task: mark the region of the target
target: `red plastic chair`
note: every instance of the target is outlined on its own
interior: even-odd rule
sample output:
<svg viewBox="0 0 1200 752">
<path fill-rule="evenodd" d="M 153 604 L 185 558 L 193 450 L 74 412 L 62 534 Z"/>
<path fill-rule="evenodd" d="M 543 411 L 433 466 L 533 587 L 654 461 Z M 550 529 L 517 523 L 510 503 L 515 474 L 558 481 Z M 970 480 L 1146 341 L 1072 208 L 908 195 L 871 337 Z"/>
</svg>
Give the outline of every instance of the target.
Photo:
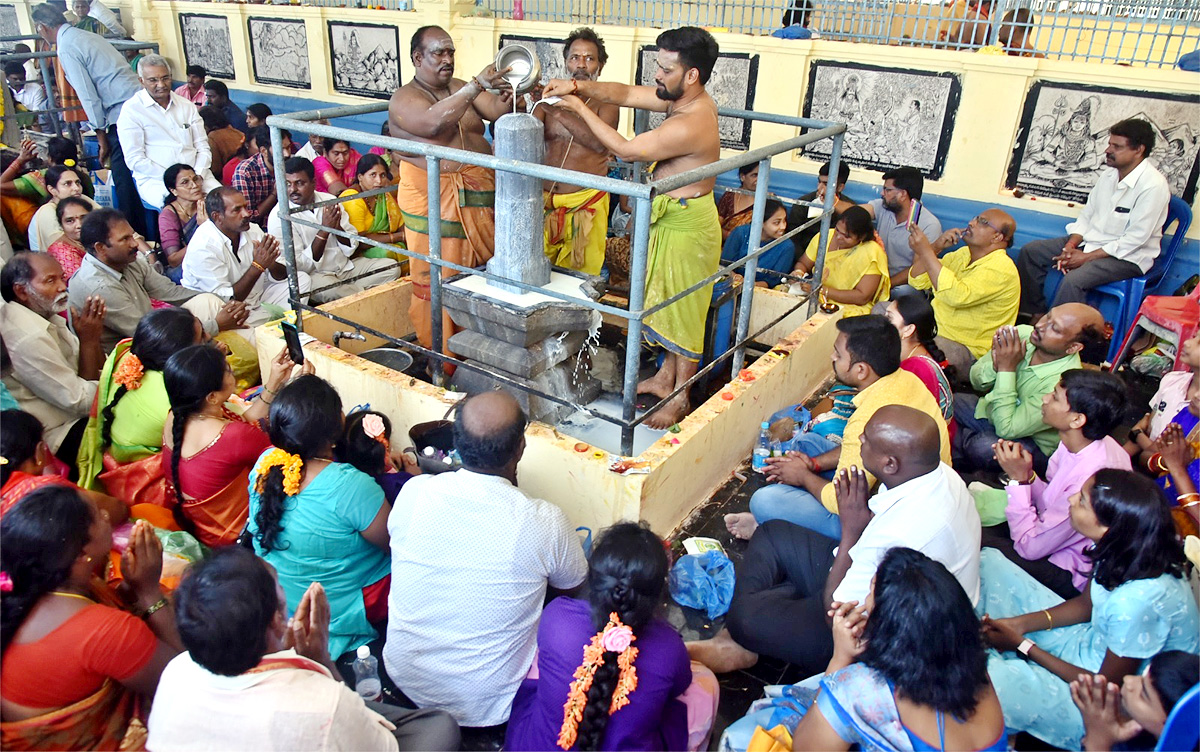
<svg viewBox="0 0 1200 752">
<path fill-rule="evenodd" d="M 1176 349 L 1175 371 L 1185 368 L 1181 362 L 1181 346 L 1183 342 L 1192 337 L 1200 326 L 1200 284 L 1188 296 L 1149 296 L 1142 303 L 1113 362 L 1114 369 L 1124 360 L 1139 329 L 1147 329 L 1164 338 L 1174 334 Z"/>
</svg>

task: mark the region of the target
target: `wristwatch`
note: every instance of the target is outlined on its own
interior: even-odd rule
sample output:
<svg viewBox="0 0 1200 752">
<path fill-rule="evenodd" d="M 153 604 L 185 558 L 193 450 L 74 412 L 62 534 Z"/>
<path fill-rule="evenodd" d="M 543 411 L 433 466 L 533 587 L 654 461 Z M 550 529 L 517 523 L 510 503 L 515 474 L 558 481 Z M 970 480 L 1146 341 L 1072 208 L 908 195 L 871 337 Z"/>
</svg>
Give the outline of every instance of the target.
<svg viewBox="0 0 1200 752">
<path fill-rule="evenodd" d="M 1017 647 L 1017 651 L 1024 656 L 1028 657 L 1031 650 L 1036 644 L 1029 638 L 1025 638 Z"/>
</svg>

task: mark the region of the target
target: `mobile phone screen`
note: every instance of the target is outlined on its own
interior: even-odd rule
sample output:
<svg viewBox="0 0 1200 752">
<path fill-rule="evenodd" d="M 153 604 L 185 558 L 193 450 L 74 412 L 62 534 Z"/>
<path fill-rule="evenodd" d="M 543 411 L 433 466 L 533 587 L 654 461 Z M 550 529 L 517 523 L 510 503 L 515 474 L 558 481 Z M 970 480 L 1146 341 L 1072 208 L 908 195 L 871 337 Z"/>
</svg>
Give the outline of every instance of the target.
<svg viewBox="0 0 1200 752">
<path fill-rule="evenodd" d="M 291 360 L 298 365 L 302 365 L 305 360 L 298 330 L 295 325 L 287 322 L 282 322 L 281 327 L 288 349 Z"/>
<path fill-rule="evenodd" d="M 918 200 L 914 200 L 912 203 L 910 215 L 907 224 L 907 228 L 910 229 L 918 224 L 922 208 L 922 203 Z"/>
</svg>

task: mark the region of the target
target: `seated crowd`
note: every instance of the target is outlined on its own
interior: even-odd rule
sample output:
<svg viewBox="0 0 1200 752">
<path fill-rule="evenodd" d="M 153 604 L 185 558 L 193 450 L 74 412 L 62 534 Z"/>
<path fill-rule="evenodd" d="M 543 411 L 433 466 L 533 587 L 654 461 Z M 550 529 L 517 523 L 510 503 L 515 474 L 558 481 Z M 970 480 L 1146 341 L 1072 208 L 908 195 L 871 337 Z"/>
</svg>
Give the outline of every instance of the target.
<svg viewBox="0 0 1200 752">
<path fill-rule="evenodd" d="M 143 204 L 158 211 L 159 250 L 151 249 L 125 213 L 100 206 L 72 148 L 51 139 L 50 164 L 35 170 L 31 143 L 2 171 L 0 187 L 20 199 L 27 246 L 0 269 L 0 630 L 0 743 L 7 749 L 90 748 L 210 749 L 273 748 L 452 750 L 477 729 L 503 734 L 507 749 L 706 750 L 719 696 L 715 674 L 750 668 L 763 656 L 786 661 L 813 678 L 780 689 L 725 732 L 724 749 L 1004 749 L 1018 731 L 1065 750 L 1147 742 L 1200 673 L 1200 619 L 1181 540 L 1200 521 L 1200 334 L 1181 344 L 1186 372 L 1171 372 L 1126 440 L 1126 384 L 1096 366 L 1108 345 L 1103 316 L 1086 302 L 1089 288 L 1145 273 L 1157 254 L 1167 199 L 1148 156 L 1155 134 L 1141 119 L 1112 126 L 1106 172 L 1066 237 L 1030 242 L 1012 259 L 1016 220 L 994 208 L 951 230 L 922 205 L 923 177 L 914 167 L 884 172 L 880 198 L 860 205 L 843 196 L 848 171 L 823 166 L 817 200 L 833 189 L 835 214 L 827 238 L 812 228 L 760 258 L 753 285 L 788 285 L 816 271 L 822 239 L 827 253 L 810 292 L 838 310 L 830 409 L 794 429 L 744 510 L 724 517 L 730 535 L 746 541 L 725 626 L 713 639 L 686 643 L 661 613 L 671 563 L 663 540 L 644 524 L 623 521 L 601 531 L 589 553 L 564 511 L 518 487 L 528 418 L 513 395 L 500 389 L 465 398 L 456 405 L 452 433 L 462 469 L 429 475 L 394 442 L 390 417 L 361 407 L 283 349 L 260 374 L 253 331 L 289 307 L 288 262 L 304 302 L 325 303 L 401 277 L 404 261 L 360 238 L 404 248 L 404 219 L 393 193 L 368 195 L 398 180 L 391 154 L 359 153 L 344 139 L 273 140 L 265 104 L 242 110 L 196 65 L 174 92 L 168 60 L 145 54 L 114 130 Z M 720 204 L 726 264 L 804 223 L 807 214 L 769 200 L 756 243 L 745 195 L 730 193 Z M 294 263 L 281 255 L 287 211 L 318 226 L 291 224 Z M 282 165 L 287 205 L 278 204 L 275 165 Z M 1132 213 L 1112 196 L 1136 185 Z M 1052 266 L 1064 274 L 1054 294 L 1043 292 Z M 756 171 L 743 170 L 743 189 L 753 190 Z"/>
</svg>

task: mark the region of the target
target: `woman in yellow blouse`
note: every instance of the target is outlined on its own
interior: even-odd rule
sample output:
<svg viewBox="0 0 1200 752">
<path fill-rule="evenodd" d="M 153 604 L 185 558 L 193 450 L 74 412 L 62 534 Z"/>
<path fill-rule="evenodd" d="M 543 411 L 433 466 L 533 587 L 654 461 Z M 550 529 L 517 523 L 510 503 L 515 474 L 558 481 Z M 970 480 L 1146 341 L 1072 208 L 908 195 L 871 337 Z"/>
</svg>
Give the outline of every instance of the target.
<svg viewBox="0 0 1200 752">
<path fill-rule="evenodd" d="M 393 193 L 389 193 L 348 201 L 343 204 L 351 223 L 359 233 L 373 240 L 405 247 L 402 215 Z M 360 190 L 350 188 L 342 193 L 342 197 L 373 190 L 393 184 L 391 174 L 383 158 L 375 154 L 367 154 L 360 159 L 356 173 L 356 184 Z"/>
<path fill-rule="evenodd" d="M 858 205 L 846 210 L 837 221 L 828 241 L 822 284 L 825 299 L 841 306 L 844 317 L 867 315 L 875 303 L 888 298 L 890 291 L 887 257 L 882 245 L 874 239 L 874 227 L 871 217 L 865 209 Z M 815 265 L 819 235 L 814 237 L 794 269 L 797 274 L 809 274 Z"/>
</svg>

